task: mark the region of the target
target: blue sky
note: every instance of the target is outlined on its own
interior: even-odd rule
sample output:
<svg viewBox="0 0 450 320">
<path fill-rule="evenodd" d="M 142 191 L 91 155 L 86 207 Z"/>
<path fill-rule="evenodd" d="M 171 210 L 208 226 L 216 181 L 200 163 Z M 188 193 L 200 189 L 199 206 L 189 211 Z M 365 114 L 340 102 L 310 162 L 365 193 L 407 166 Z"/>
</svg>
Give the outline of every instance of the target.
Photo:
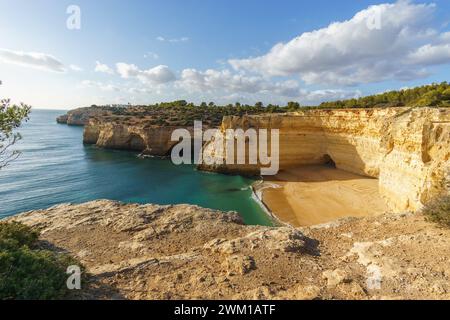
<svg viewBox="0 0 450 320">
<path fill-rule="evenodd" d="M 28 0 L 0 0 L 0 79 L 3 83 L 0 87 L 0 97 L 10 97 L 16 102 L 25 102 L 37 107 L 65 109 L 93 104 L 126 103 L 148 103 L 179 99 L 225 103 L 262 101 L 266 103 L 284 103 L 293 99 L 307 105 L 323 101 L 381 92 L 387 90 L 449 80 L 450 68 L 450 2 L 446 0 L 424 1 L 280 1 L 232 0 L 136 1 L 98 0 L 94 1 Z M 65 26 L 69 15 L 65 12 L 69 5 L 77 5 L 81 11 L 81 30 L 70 30 Z"/>
</svg>

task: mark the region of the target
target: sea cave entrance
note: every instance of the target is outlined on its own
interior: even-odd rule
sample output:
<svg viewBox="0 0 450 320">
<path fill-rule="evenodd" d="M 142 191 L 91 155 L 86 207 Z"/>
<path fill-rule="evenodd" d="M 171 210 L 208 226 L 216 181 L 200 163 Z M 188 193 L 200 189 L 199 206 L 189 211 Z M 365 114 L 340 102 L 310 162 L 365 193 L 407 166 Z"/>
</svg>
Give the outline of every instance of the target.
<svg viewBox="0 0 450 320">
<path fill-rule="evenodd" d="M 146 149 L 146 145 L 144 139 L 140 136 L 136 134 L 131 134 L 130 138 L 128 142 L 129 149 L 132 150 L 138 151 L 142 151 Z"/>
</svg>

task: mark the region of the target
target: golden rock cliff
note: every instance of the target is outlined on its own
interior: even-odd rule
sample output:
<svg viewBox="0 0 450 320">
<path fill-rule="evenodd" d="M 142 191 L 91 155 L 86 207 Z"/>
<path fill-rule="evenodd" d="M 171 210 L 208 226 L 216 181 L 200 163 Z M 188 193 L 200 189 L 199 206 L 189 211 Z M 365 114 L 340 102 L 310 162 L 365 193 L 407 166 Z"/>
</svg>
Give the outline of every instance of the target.
<svg viewBox="0 0 450 320">
<path fill-rule="evenodd" d="M 446 108 L 385 108 L 383 109 L 358 109 L 312 110 L 286 114 L 276 114 L 236 117 L 225 117 L 222 124 L 221 131 L 228 129 L 279 129 L 280 149 L 280 170 L 308 164 L 319 164 L 333 161 L 337 168 L 354 173 L 379 179 L 380 192 L 392 209 L 398 211 L 419 209 L 423 203 L 443 189 L 449 170 L 450 142 L 450 110 Z M 260 165 L 229 165 L 225 164 L 209 165 L 202 164 L 199 169 L 228 173 L 253 174 L 259 172 Z M 219 151 L 212 141 L 204 147 L 204 158 L 215 159 L 217 163 L 225 163 L 226 153 L 225 148 Z"/>
<path fill-rule="evenodd" d="M 167 126 L 148 126 L 143 123 L 138 123 L 116 122 L 94 118 L 91 118 L 85 125 L 83 137 L 83 142 L 87 144 L 95 144 L 100 147 L 113 149 L 117 149 L 141 151 L 145 154 L 159 156 L 166 156 L 170 154 L 170 150 L 177 142 L 171 141 L 171 133 L 179 127 Z"/>
<path fill-rule="evenodd" d="M 111 110 L 106 107 L 97 107 L 93 106 L 91 107 L 79 108 L 69 111 L 65 114 L 60 116 L 56 119 L 57 123 L 61 124 L 65 124 L 75 126 L 84 126 L 88 122 L 91 117 L 98 116 L 107 116 L 111 114 Z"/>
</svg>

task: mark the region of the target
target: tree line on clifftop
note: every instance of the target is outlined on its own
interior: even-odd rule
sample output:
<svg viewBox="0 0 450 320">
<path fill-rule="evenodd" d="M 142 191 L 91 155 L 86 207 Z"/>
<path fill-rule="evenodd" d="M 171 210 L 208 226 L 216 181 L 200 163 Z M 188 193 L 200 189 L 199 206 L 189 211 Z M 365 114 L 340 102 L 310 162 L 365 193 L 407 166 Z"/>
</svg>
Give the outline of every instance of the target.
<svg viewBox="0 0 450 320">
<path fill-rule="evenodd" d="M 329 109 L 352 108 L 417 107 L 450 107 L 450 86 L 447 82 L 443 82 L 411 88 L 408 88 L 352 99 L 324 102 L 317 106 L 310 106 L 302 105 L 298 102 L 292 101 L 288 102 L 284 107 L 276 104 L 269 104 L 265 106 L 262 102 L 258 102 L 253 105 L 243 104 L 237 102 L 233 104 L 219 105 L 213 102 L 203 102 L 197 105 L 191 102 L 184 100 L 180 100 L 169 102 L 164 102 L 138 107 L 151 109 L 154 108 L 158 109 L 171 108 L 190 109 L 194 108 L 207 110 L 213 113 L 215 112 L 224 115 L 237 115 L 267 113 L 278 113 L 289 112 L 307 109 Z M 111 108 L 115 109 L 115 114 L 125 113 L 126 109 L 117 105 L 105 106 L 99 106 L 93 105 L 92 107 L 103 108 Z"/>
<path fill-rule="evenodd" d="M 395 91 L 391 91 L 379 94 L 364 97 L 356 99 L 342 100 L 331 102 L 325 102 L 320 104 L 318 108 L 364 108 L 387 107 L 450 107 L 450 86 L 446 81 L 439 84 L 434 84 L 411 88 Z"/>
</svg>

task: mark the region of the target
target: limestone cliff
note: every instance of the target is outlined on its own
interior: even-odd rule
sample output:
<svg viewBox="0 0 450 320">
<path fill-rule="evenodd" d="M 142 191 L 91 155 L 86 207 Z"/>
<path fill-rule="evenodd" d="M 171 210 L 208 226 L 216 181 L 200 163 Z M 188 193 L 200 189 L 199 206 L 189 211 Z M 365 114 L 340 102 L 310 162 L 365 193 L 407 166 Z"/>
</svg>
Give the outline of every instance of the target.
<svg viewBox="0 0 450 320">
<path fill-rule="evenodd" d="M 245 130 L 249 128 L 262 129 L 280 129 L 280 170 L 307 164 L 320 164 L 332 160 L 338 168 L 354 173 L 379 179 L 380 192 L 394 210 L 417 210 L 426 201 L 440 190 L 449 172 L 450 144 L 450 109 L 446 108 L 386 108 L 382 109 L 348 109 L 303 111 L 294 113 L 236 117 L 224 117 L 221 130 L 241 128 Z M 259 172 L 259 165 L 227 165 L 201 165 L 201 169 L 215 171 L 245 174 L 253 174 Z M 226 158 L 225 149 L 217 150 L 214 143 L 209 143 L 204 150 L 204 156 L 221 161 Z"/>
<path fill-rule="evenodd" d="M 88 282 L 82 282 L 80 296 L 87 299 L 276 299 L 450 299 L 450 231 L 426 222 L 420 214 L 404 214 L 358 219 L 349 219 L 309 228 L 246 226 L 236 213 L 228 213 L 186 205 L 169 206 L 128 204 L 102 200 L 79 205 L 62 204 L 49 209 L 30 212 L 10 218 L 39 229 L 44 247 L 73 254 L 86 267 L 90 277 Z"/>
<path fill-rule="evenodd" d="M 93 107 L 78 108 L 73 110 L 68 111 L 66 114 L 60 116 L 56 118 L 57 123 L 70 125 L 77 126 L 84 126 L 88 121 L 91 117 L 98 116 L 106 116 L 111 114 L 111 110 L 106 107 L 97 107 L 93 106 Z"/>
<path fill-rule="evenodd" d="M 128 121 L 110 121 L 102 117 L 90 119 L 85 126 L 83 138 L 84 143 L 89 144 L 95 144 L 100 147 L 114 149 L 119 149 L 140 151 L 147 155 L 164 156 L 169 155 L 171 149 L 177 142 L 171 141 L 171 135 L 174 130 L 181 127 L 175 126 L 161 126 L 147 125 L 145 121 L 130 122 Z M 192 131 L 193 128 L 186 127 L 187 130 Z"/>
</svg>

